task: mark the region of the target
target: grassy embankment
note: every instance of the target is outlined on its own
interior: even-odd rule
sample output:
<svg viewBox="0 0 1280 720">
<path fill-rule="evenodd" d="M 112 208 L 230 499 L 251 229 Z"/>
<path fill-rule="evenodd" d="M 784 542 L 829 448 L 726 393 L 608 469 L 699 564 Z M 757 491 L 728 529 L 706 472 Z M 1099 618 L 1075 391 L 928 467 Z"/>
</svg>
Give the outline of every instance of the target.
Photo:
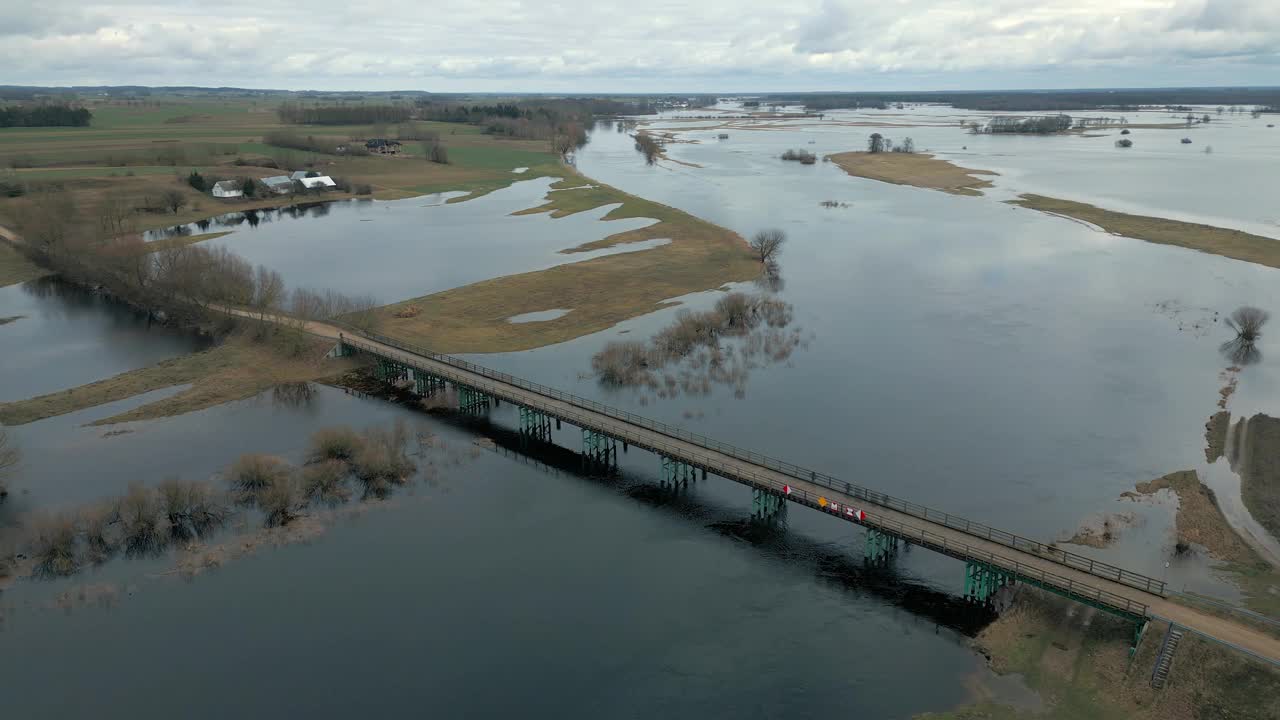
<svg viewBox="0 0 1280 720">
<path fill-rule="evenodd" d="M 1032 194 L 1025 194 L 1009 203 L 1047 213 L 1064 216 L 1094 224 L 1111 233 L 1159 244 L 1173 245 L 1280 269 L 1280 241 L 1236 230 L 1149 216 L 1134 215 L 1100 208 L 1089 204 Z"/>
<path fill-rule="evenodd" d="M 987 688 L 977 687 L 975 703 L 950 712 L 920 716 L 934 720 L 1031 720 L 1199 720 L 1203 718 L 1231 718 L 1257 720 L 1274 717 L 1273 710 L 1280 702 L 1280 670 L 1215 643 L 1187 633 L 1176 651 L 1168 684 L 1162 691 L 1150 688 L 1149 679 L 1167 625 L 1159 621 L 1152 622 L 1131 665 L 1127 651 L 1134 631 L 1131 623 L 1024 586 L 1014 606 L 980 634 L 974 643 L 990 658 L 990 667 L 999 674 L 1017 674 L 1040 695 L 1045 707 L 1035 710 L 1002 704 Z"/>
<path fill-rule="evenodd" d="M 317 380 L 343 374 L 356 366 L 351 359 L 336 360 L 323 358 L 333 343 L 294 336 L 280 336 L 267 340 L 256 340 L 243 332 L 208 350 L 175 358 L 96 382 L 29 399 L 0 404 L 0 425 L 18 425 L 102 405 L 152 391 L 184 385 L 190 386 L 170 396 L 113 416 L 96 419 L 91 424 L 96 425 L 173 416 L 252 396 L 281 384 Z"/>
<path fill-rule="evenodd" d="M 1024 194 L 1010 204 L 1087 222 L 1114 234 L 1159 244 L 1173 245 L 1280 269 L 1280 241 L 1236 230 L 1163 218 L 1128 214 L 1097 207 L 1089 204 L 1033 194 Z M 992 172 L 964 168 L 926 154 L 848 152 L 831 155 L 831 159 L 851 175 L 890 183 L 935 189 L 962 195 L 982 195 L 979 189 L 991 186 L 991 182 L 979 178 L 974 175 L 996 175 Z"/>
<path fill-rule="evenodd" d="M 981 188 L 991 187 L 992 182 L 976 176 L 998 174 L 990 171 L 964 168 L 929 154 L 921 153 L 870 153 L 861 151 L 832 154 L 828 157 L 848 174 L 878 181 L 939 190 L 953 194 L 975 196 L 982 195 Z"/>
<path fill-rule="evenodd" d="M 642 217 L 659 220 L 649 227 L 617 234 L 563 252 L 577 253 L 651 239 L 670 238 L 669 244 L 639 252 L 622 253 L 484 281 L 387 306 L 380 321 L 382 333 L 444 352 L 505 352 L 544 346 L 602 330 L 621 321 L 658 309 L 670 298 L 756 277 L 762 266 L 751 258 L 743 239 L 735 233 L 675 209 L 591 181 L 568 168 L 563 168 L 564 179 L 553 186 L 545 204 L 517 214 L 546 213 L 558 218 L 610 204 L 621 204 L 603 217 L 607 220 Z M 512 324 L 506 319 L 518 314 L 560 308 L 572 310 L 562 317 L 547 322 Z M 414 305 L 421 311 L 413 318 L 394 318 L 397 309 Z"/>
</svg>

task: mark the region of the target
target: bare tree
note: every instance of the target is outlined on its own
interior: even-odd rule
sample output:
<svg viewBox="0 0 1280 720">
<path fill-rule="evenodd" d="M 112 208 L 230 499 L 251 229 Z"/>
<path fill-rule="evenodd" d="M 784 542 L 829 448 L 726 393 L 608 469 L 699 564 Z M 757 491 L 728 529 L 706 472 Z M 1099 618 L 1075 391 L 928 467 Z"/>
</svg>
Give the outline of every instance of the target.
<svg viewBox="0 0 1280 720">
<path fill-rule="evenodd" d="M 1256 307 L 1244 306 L 1236 310 L 1226 319 L 1225 324 L 1237 333 L 1235 338 L 1222 344 L 1219 350 L 1234 364 L 1242 366 L 1259 362 L 1262 358 L 1261 352 L 1257 347 L 1257 341 L 1262 337 L 1261 328 L 1269 318 L 1269 313 Z"/>
<path fill-rule="evenodd" d="M 176 215 L 186 203 L 186 197 L 178 190 L 171 189 L 165 191 L 162 195 L 162 202 L 165 207 Z"/>
<path fill-rule="evenodd" d="M 259 265 L 256 271 L 252 306 L 258 312 L 261 323 L 265 323 L 269 312 L 278 309 L 285 293 L 285 284 L 282 277 L 278 272 Z"/>
<path fill-rule="evenodd" d="M 786 240 L 786 233 L 779 229 L 765 229 L 757 232 L 752 238 L 749 244 L 755 254 L 762 263 L 767 263 L 779 253 L 782 245 Z"/>
<path fill-rule="evenodd" d="M 885 151 L 886 139 L 879 133 L 874 133 L 869 137 L 868 146 L 868 153 L 880 153 Z"/>
</svg>

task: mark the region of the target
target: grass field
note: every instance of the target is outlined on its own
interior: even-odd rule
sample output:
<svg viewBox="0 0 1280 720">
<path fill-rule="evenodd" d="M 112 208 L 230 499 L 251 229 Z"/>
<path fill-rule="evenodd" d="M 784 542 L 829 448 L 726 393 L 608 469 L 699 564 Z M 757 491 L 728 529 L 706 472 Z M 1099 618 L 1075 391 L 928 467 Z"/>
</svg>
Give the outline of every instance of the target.
<svg viewBox="0 0 1280 720">
<path fill-rule="evenodd" d="M 739 235 L 678 210 L 600 185 L 562 166 L 563 180 L 553 185 L 545 204 L 522 213 L 548 212 L 556 218 L 611 204 L 620 204 L 602 220 L 641 217 L 657 219 L 656 225 L 617 234 L 564 252 L 580 252 L 651 239 L 669 238 L 672 242 L 649 250 L 611 255 L 537 271 L 493 279 L 387 306 L 379 318 L 382 333 L 443 352 L 507 352 L 553 344 L 602 330 L 624 320 L 661 308 L 670 298 L 757 277 L 762 270 Z M 510 316 L 550 309 L 571 309 L 566 315 L 551 321 L 513 324 L 507 321 Z M 417 316 L 397 319 L 394 313 L 408 306 L 419 308 Z"/>
<path fill-rule="evenodd" d="M 175 188 L 187 197 L 187 205 L 178 214 L 150 213 L 138 215 L 139 229 L 152 229 L 235 210 L 275 206 L 291 201 L 287 198 L 216 200 L 187 186 L 184 180 L 192 170 L 229 177 L 263 177 L 300 169 L 314 170 L 371 186 L 377 199 L 394 199 L 447 190 L 466 190 L 480 195 L 521 180 L 558 173 L 559 161 L 546 142 L 504 139 L 484 134 L 479 127 L 458 123 L 412 122 L 414 132 L 435 131 L 449 152 L 450 165 L 429 163 L 421 141 L 405 140 L 403 153 L 396 157 L 337 156 L 270 146 L 262 142 L 269 133 L 283 130 L 337 144 L 368 137 L 397 137 L 401 126 L 354 125 L 336 126 L 288 126 L 278 120 L 274 103 L 249 99 L 213 102 L 205 100 L 173 97 L 139 105 L 114 102 L 91 105 L 95 118 L 88 128 L 0 128 L 0 181 L 19 181 L 35 189 L 52 183 L 69 192 L 84 215 L 92 218 L 106 197 L 115 196 L 136 202 Z M 0 225 L 15 223 L 27 199 L 0 199 Z M 516 167 L 530 167 L 529 172 L 517 176 L 510 171 Z"/>
<path fill-rule="evenodd" d="M 1135 215 L 1108 210 L 1084 203 L 1032 194 L 1024 194 L 1010 204 L 1068 217 L 1094 224 L 1111 233 L 1155 243 L 1177 246 L 1280 269 L 1280 240 L 1229 229 L 1156 217 Z"/>
<path fill-rule="evenodd" d="M 830 155 L 830 159 L 850 175 L 889 183 L 941 190 L 952 194 L 977 196 L 982 194 L 981 188 L 989 187 L 993 184 L 977 175 L 996 175 L 992 171 L 973 170 L 957 166 L 948 161 L 924 153 L 868 153 L 861 150 Z"/>
</svg>

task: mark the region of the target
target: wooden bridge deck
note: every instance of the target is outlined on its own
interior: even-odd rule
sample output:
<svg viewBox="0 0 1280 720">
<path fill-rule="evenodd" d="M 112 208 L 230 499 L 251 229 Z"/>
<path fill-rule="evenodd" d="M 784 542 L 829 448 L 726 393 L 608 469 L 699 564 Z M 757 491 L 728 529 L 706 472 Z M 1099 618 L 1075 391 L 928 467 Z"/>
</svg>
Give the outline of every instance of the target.
<svg viewBox="0 0 1280 720">
<path fill-rule="evenodd" d="M 340 340 L 343 344 L 512 403 L 680 461 L 734 481 L 780 493 L 789 500 L 965 561 L 977 561 L 1016 575 L 1019 579 L 1119 613 L 1168 620 L 1267 660 L 1280 664 L 1280 639 L 1238 622 L 1167 600 L 1164 582 L 880 493 L 818 473 L 737 448 L 677 428 L 453 358 L 379 337 L 344 335 L 332 327 L 311 322 L 309 331 Z M 862 518 L 850 510 L 863 510 Z"/>
</svg>

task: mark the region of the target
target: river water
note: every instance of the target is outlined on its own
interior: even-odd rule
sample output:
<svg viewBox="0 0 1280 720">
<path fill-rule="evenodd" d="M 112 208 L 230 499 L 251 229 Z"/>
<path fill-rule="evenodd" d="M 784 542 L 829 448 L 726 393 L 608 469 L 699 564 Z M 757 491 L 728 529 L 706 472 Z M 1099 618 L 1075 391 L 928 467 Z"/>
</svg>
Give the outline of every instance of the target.
<svg viewBox="0 0 1280 720">
<path fill-rule="evenodd" d="M 785 532 L 750 531 L 748 490 L 713 477 L 680 497 L 657 492 L 658 459 L 640 451 L 623 454 L 619 479 L 584 478 L 572 457 L 551 454 L 538 463 L 506 448 L 517 416 L 505 405 L 477 426 L 318 386 L 306 398 L 271 394 L 180 417 L 97 429 L 83 424 L 146 400 L 142 397 L 12 429 L 26 457 L 6 514 L 74 506 L 122 491 L 131 481 L 210 477 L 242 452 L 270 452 L 300 461 L 310 432 L 334 424 L 366 425 L 404 416 L 447 442 L 418 459 L 425 474 L 389 501 L 334 519 L 311 541 L 262 550 L 184 583 L 171 573 L 173 558 L 117 561 L 68 581 L 22 584 L 0 595 L 0 672 L 14 717 L 134 717 L 180 710 L 184 717 L 279 714 L 330 717 L 434 711 L 447 716 L 813 716 L 844 712 L 900 718 L 961 703 L 982 662 L 964 643 L 975 619 L 950 602 L 962 584 L 960 564 L 919 550 L 902 553 L 888 576 L 861 568 L 862 535 L 832 518 L 793 508 Z M 1231 598 L 1231 591 L 1194 557 L 1165 568 L 1170 508 L 1116 502 L 1134 483 L 1203 464 L 1203 423 L 1216 408 L 1225 332 L 1213 318 L 1242 304 L 1278 308 L 1273 269 L 1109 236 L 1072 222 L 998 204 L 1004 193 L 1051 189 L 1058 176 L 1008 159 L 968 164 L 1003 171 L 992 198 L 968 198 L 850 178 L 828 163 L 804 166 L 775 159 L 788 146 L 828 152 L 861 147 L 869 127 L 715 131 L 669 150 L 672 157 L 703 166 L 644 165 L 625 134 L 598 130 L 575 160 L 586 175 L 749 234 L 768 226 L 786 230 L 780 297 L 793 305 L 806 344 L 785 362 L 754 369 L 740 398 L 729 387 L 671 398 L 602 387 L 589 376 L 590 356 L 611 339 L 644 337 L 673 319 L 673 307 L 555 347 L 470 359 L 1039 539 L 1055 540 L 1093 512 L 1132 508 L 1148 521 L 1108 551 L 1089 551 L 1188 587 Z M 217 241 L 278 270 L 294 285 L 334 286 L 341 267 L 378 282 L 386 302 L 566 260 L 554 252 L 635 225 L 596 222 L 602 212 L 555 220 L 504 214 L 537 204 L 546 182 L 533 180 L 470 202 L 440 206 L 438 198 L 342 205 L 246 227 Z M 33 392 L 6 370 L 5 400 L 105 377 L 191 348 L 138 328 L 115 307 L 92 311 L 95 342 L 77 352 L 51 298 L 21 288 L 0 289 L 0 315 L 28 314 L 0 331 L 38 333 L 66 366 Z M 1167 158 L 1133 154 L 1123 166 L 1147 177 L 1124 181 L 1126 207 L 1169 206 Z M 1280 388 L 1270 360 L 1244 371 L 1231 407 L 1275 412 Z M 1266 228 L 1266 211 L 1246 213 L 1225 201 L 1177 204 L 1177 212 Z M 939 125 L 909 129 L 919 146 L 976 145 L 972 135 Z M 1040 151 L 1074 158 L 1072 144 L 1101 138 L 1040 138 Z M 85 585 L 110 589 L 106 601 L 76 602 Z M 1231 141 L 1214 139 L 1213 162 L 1232 162 Z M 16 361 L 40 368 L 37 350 L 20 344 Z M 582 442 L 567 425 L 554 439 L 574 451 Z M 1080 182 L 1060 195 L 1088 200 L 1093 184 Z M 708 307 L 715 292 L 682 298 L 686 307 Z M 1181 157 L 1188 179 L 1204 153 Z M 65 592 L 74 610 L 47 610 Z M 496 450 L 472 444 L 477 435 L 494 438 Z M 230 679 L 235 692 L 207 690 Z"/>
</svg>

